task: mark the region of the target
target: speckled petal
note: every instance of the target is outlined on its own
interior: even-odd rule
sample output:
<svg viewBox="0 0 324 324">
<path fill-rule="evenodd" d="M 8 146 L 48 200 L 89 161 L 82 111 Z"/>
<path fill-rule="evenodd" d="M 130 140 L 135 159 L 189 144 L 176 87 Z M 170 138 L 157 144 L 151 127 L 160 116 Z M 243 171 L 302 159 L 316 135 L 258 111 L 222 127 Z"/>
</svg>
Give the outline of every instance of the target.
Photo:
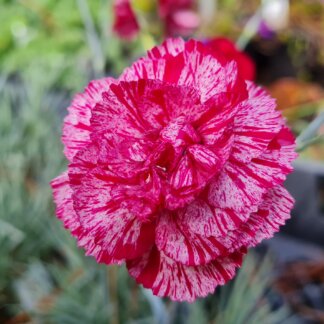
<svg viewBox="0 0 324 324">
<path fill-rule="evenodd" d="M 164 58 L 170 56 L 176 56 L 182 52 L 184 52 L 183 51 L 185 47 L 185 41 L 181 38 L 167 38 L 161 45 L 157 46 L 147 52 L 147 57 L 153 60 Z"/>
<path fill-rule="evenodd" d="M 112 136 L 133 139 L 138 139 L 146 137 L 156 139 L 155 135 L 164 128 L 171 119 L 183 116 L 189 120 L 196 116 L 197 111 L 208 109 L 200 104 L 198 93 L 193 88 L 187 87 L 179 87 L 175 85 L 161 83 L 161 81 L 151 80 L 140 80 L 137 82 L 121 82 L 117 85 L 112 85 L 109 90 L 103 94 L 103 100 L 95 106 L 92 112 L 91 125 L 93 132 L 93 137 L 97 137 L 97 134 L 108 133 Z"/>
<path fill-rule="evenodd" d="M 248 221 L 242 225 L 240 229 L 229 235 L 236 238 L 230 250 L 233 251 L 242 246 L 250 247 L 255 246 L 261 242 L 262 240 L 271 238 L 275 233 L 279 231 L 280 226 L 285 224 L 286 220 L 290 218 L 290 213 L 294 204 L 294 200 L 284 187 L 278 186 L 268 191 L 257 212 L 252 214 Z"/>
<path fill-rule="evenodd" d="M 77 235 L 81 230 L 80 223 L 78 217 L 75 212 L 73 207 L 72 192 L 73 194 L 69 181 L 68 173 L 67 171 L 62 174 L 56 178 L 51 181 L 51 185 L 53 192 L 54 199 L 56 206 L 56 214 L 59 219 L 63 222 L 65 228 L 71 231 L 72 235 Z"/>
<path fill-rule="evenodd" d="M 250 216 L 251 212 L 249 208 L 246 210 L 238 211 L 228 208 L 220 208 L 214 207 L 208 203 L 208 199 L 202 195 L 200 197 L 188 205 L 183 211 L 178 213 L 179 222 L 182 228 L 185 228 L 189 231 L 198 235 L 206 237 L 214 236 L 220 242 L 224 242 L 225 246 L 229 246 L 231 244 L 231 240 L 225 241 L 228 232 L 238 229 L 242 223 L 246 222 Z M 253 210 L 257 211 L 257 205 Z"/>
<path fill-rule="evenodd" d="M 83 177 L 78 186 L 72 185 L 74 192 L 73 197 L 75 210 L 78 215 L 83 228 L 89 235 L 94 237 L 95 243 L 101 247 L 100 251 L 94 255 L 99 262 L 110 263 L 115 259 L 120 260 L 138 257 L 150 248 L 154 240 L 154 229 L 155 227 L 153 222 L 143 222 L 137 217 L 127 208 L 123 206 L 123 202 L 119 199 L 114 197 L 114 187 L 118 181 L 111 173 L 105 172 L 99 168 L 94 168 Z"/>
<path fill-rule="evenodd" d="M 121 75 L 120 80 L 135 81 L 142 79 L 153 79 L 184 86 L 191 87 L 198 89 L 203 103 L 221 92 L 231 92 L 231 91 L 244 93 L 245 89 L 244 80 L 239 78 L 237 72 L 237 67 L 235 62 L 229 62 L 224 65 L 220 62 L 207 51 L 203 44 L 194 40 L 191 40 L 185 44 L 184 50 L 175 56 L 165 54 L 162 58 L 153 60 L 147 58 L 141 59 L 137 61 Z M 163 52 L 163 47 L 154 49 L 150 52 Z M 156 53 L 156 57 L 160 56 Z"/>
<path fill-rule="evenodd" d="M 162 297 L 168 297 L 175 301 L 183 301 L 192 302 L 198 297 L 204 297 L 213 292 L 218 285 L 223 285 L 235 275 L 236 268 L 240 267 L 242 263 L 242 258 L 245 252 L 235 252 L 227 257 L 210 262 L 206 265 L 198 266 L 186 266 L 167 257 L 163 252 L 159 252 L 155 245 L 151 251 L 139 258 L 127 262 L 127 267 L 131 276 L 135 278 L 137 282 L 141 284 L 146 288 L 151 289 L 155 295 Z"/>
<path fill-rule="evenodd" d="M 159 218 L 156 229 L 156 237 L 155 241 L 158 249 L 173 260 L 189 266 L 199 265 L 203 265 L 215 259 L 221 255 L 225 255 L 229 254 L 227 248 L 218 242 L 217 238 L 210 236 L 208 237 L 197 234 L 192 231 L 182 223 L 180 221 L 176 212 L 171 212 L 165 211 Z"/>
<path fill-rule="evenodd" d="M 91 129 L 90 124 L 91 112 L 95 105 L 101 100 L 101 96 L 103 92 L 108 90 L 110 86 L 114 81 L 111 77 L 102 79 L 91 81 L 83 93 L 77 94 L 74 98 L 68 110 L 69 114 L 65 117 L 64 122 L 62 140 L 65 146 L 64 148 L 64 152 L 67 158 L 71 161 L 76 153 L 81 149 L 90 143 L 90 137 Z"/>
<path fill-rule="evenodd" d="M 284 126 L 278 134 L 274 135 L 272 141 L 268 143 L 268 147 L 265 150 L 258 158 L 254 158 L 247 164 L 231 158 L 226 164 L 221 174 L 211 184 L 209 190 L 208 202 L 214 207 L 223 208 L 230 208 L 237 211 L 246 210 L 248 206 L 252 207 L 259 205 L 265 192 L 269 189 L 283 182 L 288 174 L 293 170 L 291 164 L 297 155 L 294 151 L 295 145 L 294 138 L 289 130 Z"/>
<path fill-rule="evenodd" d="M 249 98 L 240 104 L 239 103 L 238 112 L 235 117 L 235 124 L 234 128 L 235 140 L 235 144 L 233 150 L 233 156 L 237 159 L 245 163 L 249 162 L 253 158 L 258 157 L 268 146 L 270 142 L 280 130 L 284 124 L 284 120 L 282 117 L 280 112 L 276 110 L 276 105 L 275 100 L 268 95 L 266 91 L 250 82 L 247 82 Z"/>
<path fill-rule="evenodd" d="M 85 248 L 87 255 L 91 255 L 95 256 L 99 255 L 102 249 L 95 241 L 95 237 L 89 231 L 85 231 L 80 223 L 79 218 L 74 209 L 72 196 L 73 192 L 70 185 L 69 179 L 67 171 L 60 176 L 52 180 L 51 184 L 53 192 L 54 200 L 56 204 L 56 213 L 58 217 L 63 223 L 66 229 L 70 231 L 72 235 L 76 237 L 77 239 L 78 246 Z M 111 260 L 111 264 L 112 263 L 120 264 L 122 260 Z M 98 261 L 101 260 L 97 257 Z"/>
</svg>

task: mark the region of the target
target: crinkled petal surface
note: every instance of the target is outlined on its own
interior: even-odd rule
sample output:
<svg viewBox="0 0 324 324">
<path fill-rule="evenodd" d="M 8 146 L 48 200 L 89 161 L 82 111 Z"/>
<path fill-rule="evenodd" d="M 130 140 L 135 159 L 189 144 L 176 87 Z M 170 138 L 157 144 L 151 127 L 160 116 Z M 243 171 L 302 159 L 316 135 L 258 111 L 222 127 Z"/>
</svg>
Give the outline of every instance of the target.
<svg viewBox="0 0 324 324">
<path fill-rule="evenodd" d="M 230 250 L 234 251 L 241 246 L 252 247 L 260 243 L 262 240 L 271 238 L 274 234 L 279 231 L 279 228 L 285 224 L 286 220 L 290 218 L 290 213 L 295 201 L 283 186 L 277 186 L 266 193 L 262 202 L 257 212 L 253 213 L 247 222 L 242 224 L 239 230 L 233 231 L 229 236 L 236 238 Z"/>
<path fill-rule="evenodd" d="M 109 88 L 110 84 L 115 81 L 111 78 L 105 78 L 103 79 L 95 80 L 90 82 L 84 92 L 76 95 L 73 100 L 71 105 L 68 109 L 69 114 L 64 120 L 62 140 L 64 144 L 64 152 L 67 158 L 71 161 L 76 153 L 85 146 L 90 143 L 90 138 L 91 128 L 90 124 L 91 112 L 94 107 L 101 99 L 102 92 Z"/>
<path fill-rule="evenodd" d="M 184 44 L 184 51 L 179 51 L 183 43 L 180 40 L 168 41 L 159 48 L 152 50 L 148 55 L 152 57 L 162 57 L 158 59 L 143 58 L 139 60 L 123 73 L 120 79 L 124 80 L 155 79 L 184 86 L 190 86 L 199 89 L 202 103 L 206 101 L 215 95 L 224 92 L 236 92 L 245 97 L 245 85 L 243 80 L 238 76 L 236 63 L 233 61 L 222 63 L 215 58 L 206 48 L 202 43 L 192 40 Z"/>
<path fill-rule="evenodd" d="M 64 151 L 69 161 L 68 170 L 51 182 L 58 217 L 77 239 L 78 244 L 99 262 L 120 264 L 126 262 L 130 275 L 156 295 L 178 301 L 192 301 L 213 292 L 217 286 L 224 284 L 234 276 L 247 249 L 274 235 L 290 216 L 294 201 L 282 185 L 292 168 L 292 162 L 296 158 L 294 137 L 276 108 L 275 101 L 261 88 L 243 78 L 237 62 L 195 40 L 167 39 L 163 44 L 150 50 L 146 57 L 140 58 L 116 80 L 107 78 L 91 82 L 83 93 L 76 96 L 64 121 L 63 134 Z"/>
<path fill-rule="evenodd" d="M 163 252 L 159 252 L 157 248 L 153 247 L 151 251 L 139 258 L 127 262 L 127 267 L 131 276 L 135 278 L 137 282 L 142 284 L 146 288 L 152 289 L 153 293 L 158 296 L 163 297 L 167 296 L 176 301 L 185 301 L 192 302 L 198 297 L 204 297 L 215 290 L 216 286 L 223 285 L 228 281 L 234 277 L 236 268 L 241 266 L 244 253 L 243 251 L 239 251 L 232 254 L 227 257 L 213 261 L 206 265 L 196 266 L 186 266 L 166 256 Z"/>
</svg>

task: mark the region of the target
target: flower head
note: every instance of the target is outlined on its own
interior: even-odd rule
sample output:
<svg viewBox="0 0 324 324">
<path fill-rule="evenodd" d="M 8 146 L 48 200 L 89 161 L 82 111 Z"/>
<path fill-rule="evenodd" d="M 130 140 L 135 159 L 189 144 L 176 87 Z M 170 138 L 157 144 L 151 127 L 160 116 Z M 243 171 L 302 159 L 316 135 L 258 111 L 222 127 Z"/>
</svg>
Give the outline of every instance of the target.
<svg viewBox="0 0 324 324">
<path fill-rule="evenodd" d="M 194 0 L 159 0 L 156 14 L 163 24 L 164 29 L 163 33 L 169 36 L 179 36 L 177 35 L 188 36 L 199 27 L 200 21 L 198 14 L 194 10 Z M 140 29 L 137 17 L 132 7 L 132 4 L 130 0 L 114 0 L 114 11 L 115 19 L 113 28 L 116 34 L 121 38 L 128 39 L 132 39 L 136 37 Z"/>
<path fill-rule="evenodd" d="M 166 296 L 179 301 L 192 301 L 214 291 L 215 287 L 224 284 L 234 276 L 236 268 L 240 266 L 246 249 L 273 235 L 290 215 L 293 200 L 281 184 L 292 169 L 291 162 L 295 158 L 293 137 L 280 113 L 275 108 L 275 101 L 263 90 L 240 77 L 236 63 L 212 52 L 203 44 L 193 40 L 186 42 L 180 39 L 169 39 L 160 46 L 153 48 L 145 57 L 138 60 L 117 79 L 107 78 L 91 82 L 82 94 L 77 95 L 69 108 L 69 113 L 64 122 L 63 141 L 69 163 L 68 170 L 52 181 L 57 216 L 77 239 L 79 246 L 84 247 L 87 254 L 106 264 L 126 263 L 130 275 L 158 296 Z"/>
<path fill-rule="evenodd" d="M 114 0 L 114 22 L 113 29 L 116 34 L 120 37 L 126 39 L 132 39 L 138 35 L 139 29 L 139 25 L 136 17 L 131 5 L 130 0 Z"/>
<path fill-rule="evenodd" d="M 236 48 L 234 43 L 230 40 L 222 37 L 218 37 L 208 40 L 206 45 L 210 48 L 211 51 L 215 51 L 217 53 L 221 52 L 228 60 L 233 60 L 237 63 L 237 67 L 241 75 L 244 79 L 254 81 L 256 72 L 255 69 L 255 65 L 251 58 L 245 53 L 240 51 Z"/>
<path fill-rule="evenodd" d="M 170 36 L 180 35 L 187 36 L 193 33 L 198 27 L 200 23 L 200 19 L 198 15 L 194 9 L 194 0 L 159 0 L 158 6 L 160 18 L 164 21 L 166 34 Z"/>
</svg>

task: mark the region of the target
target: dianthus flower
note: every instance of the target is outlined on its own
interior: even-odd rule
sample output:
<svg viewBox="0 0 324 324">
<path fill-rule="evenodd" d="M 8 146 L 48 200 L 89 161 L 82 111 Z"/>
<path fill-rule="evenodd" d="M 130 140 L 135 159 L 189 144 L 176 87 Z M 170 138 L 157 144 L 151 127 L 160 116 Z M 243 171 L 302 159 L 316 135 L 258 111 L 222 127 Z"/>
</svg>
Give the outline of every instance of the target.
<svg viewBox="0 0 324 324">
<path fill-rule="evenodd" d="M 113 29 L 116 34 L 120 37 L 126 39 L 132 39 L 136 37 L 139 31 L 139 25 L 135 14 L 133 10 L 131 5 L 130 0 L 114 0 L 113 9 L 114 7 L 114 22 Z"/>
<path fill-rule="evenodd" d="M 63 142 L 69 163 L 68 170 L 52 181 L 57 216 L 77 239 L 79 245 L 99 262 L 110 264 L 120 264 L 125 262 L 130 275 L 156 295 L 165 296 L 178 301 L 192 301 L 214 291 L 215 287 L 224 284 L 234 276 L 247 249 L 272 236 L 289 217 L 294 201 L 282 185 L 287 174 L 292 171 L 291 163 L 296 156 L 294 138 L 281 115 L 276 109 L 275 101 L 263 90 L 240 77 L 236 63 L 217 56 L 201 43 L 193 40 L 186 42 L 180 39 L 168 39 L 160 46 L 153 48 L 145 57 L 138 60 L 117 79 L 108 78 L 92 81 L 82 94 L 75 96 L 64 121 Z"/>
<path fill-rule="evenodd" d="M 200 21 L 198 14 L 194 11 L 194 0 L 159 0 L 158 3 L 157 14 L 163 25 L 164 33 L 169 36 L 188 36 L 198 28 Z M 114 0 L 113 9 L 115 18 L 113 28 L 114 32 L 121 38 L 128 39 L 132 39 L 137 36 L 140 29 L 138 21 L 130 0 Z"/>
<path fill-rule="evenodd" d="M 200 23 L 200 19 L 194 8 L 195 0 L 159 0 L 158 7 L 159 15 L 164 22 L 166 35 L 171 36 L 179 35 L 186 36 L 191 34 L 198 28 Z"/>
<path fill-rule="evenodd" d="M 237 63 L 237 67 L 241 75 L 244 79 L 254 81 L 256 72 L 255 69 L 255 65 L 252 59 L 248 55 L 243 52 L 238 50 L 235 45 L 232 41 L 226 38 L 222 37 L 215 37 L 217 38 L 210 39 L 205 43 L 210 49 L 212 51 L 216 51 L 216 54 L 220 52 L 229 60 L 233 60 Z"/>
</svg>

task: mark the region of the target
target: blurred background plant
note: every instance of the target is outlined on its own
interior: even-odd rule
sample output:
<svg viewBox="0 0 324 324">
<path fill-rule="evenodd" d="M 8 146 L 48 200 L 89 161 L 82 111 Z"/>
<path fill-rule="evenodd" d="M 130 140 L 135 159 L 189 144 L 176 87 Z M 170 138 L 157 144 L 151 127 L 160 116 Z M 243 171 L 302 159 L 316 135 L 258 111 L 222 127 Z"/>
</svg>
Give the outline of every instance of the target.
<svg viewBox="0 0 324 324">
<path fill-rule="evenodd" d="M 141 29 L 137 36 L 127 41 L 117 38 L 112 28 L 114 18 L 112 1 L 106 0 L 55 1 L 51 0 L 0 0 L 0 254 L 0 323 L 226 323 L 292 323 L 289 307 L 272 283 L 278 270 L 276 260 L 259 258 L 257 252 L 251 252 L 239 274 L 231 284 L 218 289 L 214 295 L 193 304 L 175 303 L 159 299 L 137 286 L 124 269 L 99 265 L 78 249 L 74 240 L 55 217 L 49 181 L 62 171 L 65 163 L 60 142 L 61 123 L 73 93 L 82 89 L 90 79 L 107 75 L 117 75 L 135 58 L 170 32 L 181 33 L 182 29 L 168 30 L 162 22 L 155 19 L 158 12 L 156 2 L 144 0 L 131 2 Z M 191 10 L 199 19 L 200 25 L 192 29 L 193 36 L 205 40 L 218 36 L 226 36 L 235 40 L 254 60 L 257 70 L 257 80 L 268 87 L 297 135 L 302 133 L 299 144 L 310 147 L 302 152 L 303 158 L 320 161 L 324 159 L 323 139 L 324 79 L 324 37 L 324 4 L 320 1 L 279 1 L 284 7 L 280 12 L 268 1 L 201 0 L 193 3 Z M 184 18 L 180 15 L 180 26 Z"/>
</svg>

